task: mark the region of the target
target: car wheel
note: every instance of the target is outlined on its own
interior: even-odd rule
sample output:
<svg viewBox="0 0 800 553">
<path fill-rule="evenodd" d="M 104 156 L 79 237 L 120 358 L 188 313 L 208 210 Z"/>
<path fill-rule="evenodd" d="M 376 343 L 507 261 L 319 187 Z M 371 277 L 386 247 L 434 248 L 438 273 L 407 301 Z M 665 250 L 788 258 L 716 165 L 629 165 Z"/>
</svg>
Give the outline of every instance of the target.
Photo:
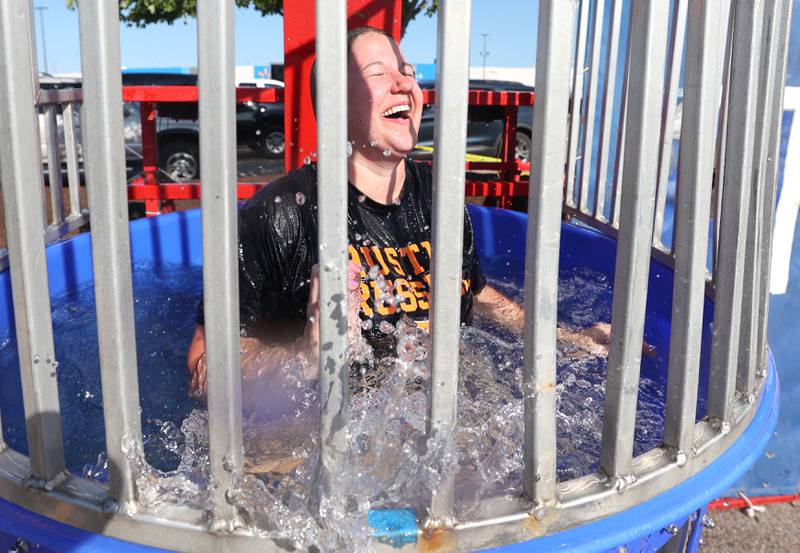
<svg viewBox="0 0 800 553">
<path fill-rule="evenodd" d="M 167 144 L 163 149 L 160 156 L 160 169 L 171 179 L 176 182 L 185 182 L 195 180 L 199 177 L 199 157 L 197 144 L 187 140 L 177 140 Z"/>
<path fill-rule="evenodd" d="M 280 158 L 284 156 L 285 150 L 285 135 L 282 129 L 273 128 L 264 131 L 255 144 L 251 148 L 255 151 L 264 155 L 270 158 Z"/>
<path fill-rule="evenodd" d="M 530 160 L 532 144 L 531 138 L 524 132 L 519 131 L 516 133 L 515 154 L 515 159 L 528 163 Z"/>
</svg>

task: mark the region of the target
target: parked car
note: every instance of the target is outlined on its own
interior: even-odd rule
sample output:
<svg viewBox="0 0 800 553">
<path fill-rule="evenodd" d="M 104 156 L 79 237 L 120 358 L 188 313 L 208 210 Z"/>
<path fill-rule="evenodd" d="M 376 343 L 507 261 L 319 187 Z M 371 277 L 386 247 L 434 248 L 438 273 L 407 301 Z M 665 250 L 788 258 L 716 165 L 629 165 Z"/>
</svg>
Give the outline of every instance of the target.
<svg viewBox="0 0 800 553">
<path fill-rule="evenodd" d="M 195 103 L 165 102 L 158 105 L 157 133 L 158 165 L 161 171 L 171 179 L 178 182 L 192 181 L 199 177 L 199 144 L 198 109 Z M 237 103 L 236 113 L 237 127 L 237 143 L 268 157 L 278 158 L 283 156 L 285 147 L 284 128 L 284 107 L 282 103 L 248 103 Z M 196 86 L 198 76 L 189 74 L 153 73 L 124 73 L 123 86 Z M 138 135 L 126 132 L 126 148 L 131 156 L 141 159 L 141 126 L 132 124 L 125 129 L 138 130 Z M 139 103 L 125 103 L 125 121 L 139 120 Z M 276 81 L 271 86 L 282 87 L 283 83 Z"/>
<path fill-rule="evenodd" d="M 503 117 L 504 109 L 500 106 L 470 106 L 468 110 L 467 133 L 467 153 L 499 157 L 504 127 Z M 533 112 L 533 106 L 519 106 L 517 114 L 517 129 L 515 147 L 515 158 L 526 162 L 530 162 Z M 518 82 L 507 81 L 469 80 L 469 89 L 497 91 L 533 92 L 534 88 Z M 419 135 L 418 145 L 424 147 L 433 147 L 433 141 L 435 114 L 435 105 L 424 107 Z M 430 151 L 418 150 L 413 153 L 412 157 L 423 159 L 433 157 Z M 420 87 L 424 90 L 434 90 L 435 81 L 420 81 Z"/>
</svg>

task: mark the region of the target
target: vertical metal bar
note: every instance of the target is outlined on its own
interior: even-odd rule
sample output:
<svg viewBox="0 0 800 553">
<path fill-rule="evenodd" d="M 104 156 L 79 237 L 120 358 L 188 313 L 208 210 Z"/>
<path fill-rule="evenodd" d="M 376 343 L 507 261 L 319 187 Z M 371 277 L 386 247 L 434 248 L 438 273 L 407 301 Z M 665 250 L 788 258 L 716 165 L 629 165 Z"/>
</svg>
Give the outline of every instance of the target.
<svg viewBox="0 0 800 553">
<path fill-rule="evenodd" d="M 634 2 L 631 7 L 631 29 L 627 131 L 625 135 L 625 164 L 622 171 L 624 196 L 622 200 L 612 311 L 612 323 L 600 465 L 607 474 L 617 477 L 629 473 L 632 456 L 636 409 L 648 279 L 657 169 L 658 142 L 668 19 L 667 2 Z"/>
<path fill-rule="evenodd" d="M 659 166 L 656 204 L 653 235 L 653 245 L 662 246 L 662 234 L 672 155 L 675 126 L 674 122 L 684 46 L 687 21 L 687 0 L 674 0 L 673 11 L 673 26 L 670 38 L 668 64 L 668 81 L 663 99 L 661 138 L 659 153 Z"/>
<path fill-rule="evenodd" d="M 570 110 L 570 129 L 568 147 L 567 173 L 565 202 L 568 206 L 575 207 L 574 192 L 576 169 L 576 162 L 581 121 L 581 109 L 583 98 L 586 47 L 590 6 L 589 0 L 581 0 L 580 12 L 578 26 L 578 33 L 573 70 L 572 92 Z"/>
<path fill-rule="evenodd" d="M 31 4 L 24 0 L 0 2 L 0 137 L 0 162 L 3 174 L 3 192 L 17 338 L 31 470 L 35 478 L 51 480 L 65 470 L 51 318 L 51 310 L 43 234 L 44 220 L 42 212 L 43 194 L 38 117 L 35 107 L 36 90 L 34 86 L 36 70 L 29 57 Z"/>
<path fill-rule="evenodd" d="M 675 279 L 673 289 L 673 307 L 669 353 L 669 366 L 665 415 L 664 444 L 688 455 L 691 448 L 695 421 L 705 289 L 706 260 L 708 241 L 708 225 L 714 164 L 713 159 L 717 130 L 719 87 L 723 78 L 717 45 L 721 31 L 727 23 L 723 6 L 731 0 L 688 0 L 685 81 L 679 163 L 679 181 L 690 185 L 680 188 L 677 197 L 674 251 L 675 255 Z"/>
<path fill-rule="evenodd" d="M 767 326 L 769 310 L 769 297 L 770 263 L 772 248 L 775 202 L 779 153 L 783 112 L 783 102 L 788 46 L 790 27 L 789 23 L 792 19 L 793 0 L 781 0 L 781 15 L 778 19 L 780 27 L 776 35 L 776 71 L 770 86 L 774 87 L 771 110 L 772 123 L 769 133 L 769 145 L 767 163 L 765 174 L 766 181 L 764 202 L 765 212 L 761 229 L 763 253 L 758 293 L 759 297 L 758 362 L 760 368 L 765 369 L 767 365 Z"/>
<path fill-rule="evenodd" d="M 80 202 L 80 179 L 79 175 L 78 146 L 74 123 L 74 105 L 71 101 L 64 106 L 62 117 L 64 127 L 65 147 L 70 204 L 70 215 L 75 216 L 81 213 Z"/>
<path fill-rule="evenodd" d="M 106 438 L 112 496 L 124 504 L 135 500 L 134 476 L 123 450 L 123 442 L 141 442 L 141 426 L 130 256 L 130 240 L 128 228 L 125 158 L 124 154 L 118 8 L 115 3 L 99 2 L 83 2 L 79 15 L 83 92 L 82 127 L 85 150 L 85 167 L 89 205 L 92 215 L 92 247 L 95 296 Z"/>
<path fill-rule="evenodd" d="M 605 1 L 594 3 L 594 13 L 592 43 L 592 53 L 589 69 L 588 94 L 586 106 L 582 119 L 582 125 L 584 129 L 584 134 L 581 157 L 580 210 L 585 213 L 589 212 L 588 207 L 589 185 L 592 166 L 593 152 L 593 139 L 596 115 L 597 92 L 600 74 L 600 53 L 603 35 L 604 11 Z"/>
<path fill-rule="evenodd" d="M 627 116 L 629 96 L 629 84 L 632 43 L 632 30 L 629 22 L 626 43 L 625 63 L 622 88 L 622 98 L 619 116 L 616 156 L 612 186 L 612 205 L 610 217 L 612 227 L 618 228 L 620 220 L 620 211 L 622 188 L 622 176 L 624 164 L 625 146 L 625 141 L 627 125 Z"/>
<path fill-rule="evenodd" d="M 753 392 L 756 385 L 756 379 L 759 319 L 758 315 L 760 298 L 758 292 L 760 284 L 762 257 L 762 238 L 761 233 L 765 214 L 764 193 L 766 182 L 767 157 L 770 139 L 769 134 L 772 127 L 772 96 L 774 92 L 773 82 L 776 69 L 775 46 L 778 23 L 777 17 L 781 17 L 780 0 L 766 0 L 764 10 L 758 83 L 758 97 L 755 120 L 756 124 L 753 151 L 753 181 L 750 191 L 750 215 L 747 222 L 744 275 L 742 297 L 743 297 L 738 359 L 737 392 L 744 397 Z"/>
<path fill-rule="evenodd" d="M 334 488 L 340 479 L 346 458 L 346 425 L 350 392 L 347 363 L 345 358 L 347 325 L 347 214 L 347 115 L 347 78 L 346 3 L 317 0 L 316 8 L 317 28 L 316 44 L 317 60 L 318 137 L 319 207 L 320 264 L 324 270 L 320 271 L 320 332 L 321 456 L 316 493 L 341 499 Z"/>
<path fill-rule="evenodd" d="M 728 10 L 728 23 L 724 48 L 719 52 L 723 59 L 723 80 L 721 92 L 717 145 L 715 153 L 715 173 L 713 193 L 714 217 L 713 233 L 714 243 L 712 250 L 713 261 L 712 274 L 716 276 L 719 254 L 720 223 L 722 215 L 722 201 L 724 178 L 724 162 L 726 147 L 730 90 L 731 60 L 735 22 L 734 17 L 735 11 L 731 5 Z"/>
<path fill-rule="evenodd" d="M 614 92 L 616 88 L 616 75 L 618 63 L 618 52 L 623 0 L 611 0 L 611 10 L 608 51 L 605 68 L 605 80 L 602 104 L 601 119 L 601 134 L 598 153 L 598 159 L 596 187 L 596 199 L 594 211 L 594 218 L 606 222 L 605 211 L 605 196 L 607 183 L 608 161 L 611 142 L 611 133 L 613 120 Z"/>
<path fill-rule="evenodd" d="M 561 204 L 568 125 L 563 115 L 568 107 L 569 87 L 569 60 L 571 53 L 571 40 L 560 31 L 561 23 L 574 17 L 575 0 L 548 0 L 540 3 L 537 42 L 536 78 L 537 106 L 533 122 L 533 145 L 528 206 L 529 220 L 527 235 L 525 281 L 526 292 L 524 369 L 525 411 L 525 454 L 524 491 L 537 505 L 543 506 L 555 500 L 557 479 L 556 466 L 556 315 L 558 288 L 558 269 Z"/>
<path fill-rule="evenodd" d="M 202 211 L 203 258 L 214 263 L 204 263 L 203 273 L 207 362 L 210 476 L 218 484 L 212 496 L 214 517 L 220 520 L 234 518 L 238 510 L 225 499 L 243 468 L 243 454 L 239 328 L 238 243 L 236 208 L 236 184 L 237 168 L 236 151 L 234 61 L 234 6 L 232 2 L 201 0 L 198 4 L 198 66 L 200 142 Z"/>
<path fill-rule="evenodd" d="M 64 213 L 62 193 L 63 184 L 61 170 L 61 161 L 56 108 L 58 104 L 47 104 L 44 109 L 46 138 L 47 148 L 48 170 L 48 179 L 50 191 L 51 207 L 51 222 L 56 223 L 60 223 L 64 218 Z"/>
<path fill-rule="evenodd" d="M 466 134 L 469 51 L 463 46 L 469 42 L 471 19 L 471 2 L 448 2 L 441 3 L 437 34 L 438 39 L 437 58 L 440 64 L 437 73 L 436 110 L 438 114 L 435 127 L 436 147 L 434 158 L 432 237 L 433 254 L 431 265 L 432 295 L 430 312 L 432 341 L 431 354 L 432 380 L 430 404 L 429 435 L 443 440 L 452 464 L 448 469 L 453 469 L 434 494 L 431 503 L 431 514 L 434 519 L 445 520 L 453 516 L 454 477 L 457 464 L 455 442 L 459 348 L 461 274 L 464 214 L 464 158 L 466 151 Z"/>
<path fill-rule="evenodd" d="M 753 177 L 753 144 L 756 110 L 758 67 L 761 45 L 760 35 L 764 4 L 763 0 L 737 0 L 735 4 L 735 31 L 732 50 L 732 60 L 725 161 L 725 172 L 722 203 L 718 268 L 716 279 L 712 350 L 707 414 L 726 422 L 732 414 L 733 398 L 737 372 L 738 344 L 740 332 L 746 228 L 749 214 L 749 192 Z"/>
</svg>

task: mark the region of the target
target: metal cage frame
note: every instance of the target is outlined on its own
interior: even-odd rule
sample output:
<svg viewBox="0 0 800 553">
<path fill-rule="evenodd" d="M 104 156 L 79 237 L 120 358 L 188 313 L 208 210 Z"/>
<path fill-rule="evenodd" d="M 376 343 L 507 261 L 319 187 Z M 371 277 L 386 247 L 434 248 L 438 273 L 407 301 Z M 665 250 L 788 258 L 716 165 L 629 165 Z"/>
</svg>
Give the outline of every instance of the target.
<svg viewBox="0 0 800 553">
<path fill-rule="evenodd" d="M 433 495 L 425 528 L 457 533 L 461 546 L 499 545 L 559 531 L 634 506 L 688 479 L 726 451 L 752 420 L 767 372 L 767 286 L 788 32 L 792 3 L 788 0 L 682 0 L 630 3 L 628 31 L 623 32 L 623 0 L 610 0 L 609 43 L 602 72 L 603 10 L 577 0 L 541 0 L 538 26 L 536 94 L 526 262 L 524 487 L 516 496 L 487 499 L 473 521 L 454 520 L 452 477 Z M 180 549 L 190 540 L 193 548 L 244 552 L 270 543 L 237 527 L 237 510 L 225 498 L 243 464 L 236 262 L 236 182 L 233 2 L 198 1 L 199 105 L 201 132 L 203 254 L 220 262 L 204 266 L 207 337 L 210 474 L 217 483 L 209 511 L 174 505 L 144 512 L 137 507 L 135 477 L 123 451 L 123 440 L 141 441 L 122 134 L 119 22 L 116 3 L 93 0 L 80 2 L 82 93 L 39 91 L 30 0 L 0 1 L 0 135 L 6 137 L 0 144 L 13 293 L 30 456 L 8 449 L 0 433 L 0 496 L 33 511 L 83 529 L 142 544 Z M 557 265 L 562 210 L 618 241 L 600 472 L 560 483 L 556 473 L 556 335 Z M 463 211 L 446 208 L 464 202 L 464 177 L 470 1 L 444 0 L 440 4 L 436 103 L 443 105 L 435 132 L 441 146 L 435 151 L 431 319 L 432 379 L 429 432 L 450 435 L 455 431 L 459 316 L 458 303 Z M 346 296 L 346 152 L 346 3 L 317 0 L 318 83 L 320 230 L 328 245 L 320 251 L 321 293 L 321 370 L 323 396 L 320 488 L 330 494 L 344 457 L 344 429 L 334 421 L 347 410 L 346 338 L 333 299 Z M 111 482 L 109 486 L 66 472 L 59 418 L 45 415 L 59 412 L 44 244 L 85 222 L 91 216 L 103 396 L 118 398 L 103 405 Z M 676 272 L 663 445 L 634 458 L 633 437 L 650 258 L 666 263 Z M 64 106 L 71 212 L 66 218 L 57 192 L 52 199 L 56 220 L 45 223 L 37 103 L 46 109 L 49 167 L 61 166 L 54 140 L 57 102 Z M 686 62 L 673 246 L 661 243 L 681 56 Z M 695 424 L 703 302 L 708 295 L 715 305 L 707 418 Z M 83 139 L 89 210 L 81 212 L 77 200 L 77 159 L 70 112 L 81 101 L 85 121 Z M 618 136 L 611 133 L 615 94 L 623 96 Z M 713 272 L 706 269 L 710 221 L 713 229 Z M 562 23 L 576 20 L 577 40 Z M 593 121 L 598 108 L 601 122 L 596 137 Z M 622 83 L 616 76 L 624 63 Z"/>
</svg>

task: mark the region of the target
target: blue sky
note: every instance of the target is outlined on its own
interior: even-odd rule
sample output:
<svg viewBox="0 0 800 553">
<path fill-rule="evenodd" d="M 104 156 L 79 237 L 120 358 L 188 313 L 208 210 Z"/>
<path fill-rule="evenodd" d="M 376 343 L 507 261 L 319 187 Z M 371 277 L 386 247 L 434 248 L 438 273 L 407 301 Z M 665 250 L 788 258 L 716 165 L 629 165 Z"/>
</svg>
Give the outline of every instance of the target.
<svg viewBox="0 0 800 553">
<path fill-rule="evenodd" d="M 534 65 L 538 0 L 473 0 L 471 66 L 482 66 L 481 50 L 483 46 L 482 33 L 487 33 L 487 66 L 529 67 Z M 143 29 L 121 26 L 121 51 L 122 65 L 126 67 L 155 67 L 196 66 L 196 21 L 189 20 L 171 25 L 153 25 Z M 283 41 L 283 22 L 280 16 L 262 17 L 253 10 L 237 10 L 236 27 L 236 65 L 262 65 L 282 61 Z M 48 8 L 43 12 L 49 73 L 75 72 L 80 70 L 78 27 L 77 13 L 66 9 L 66 0 L 35 0 L 34 5 Z M 409 25 L 402 46 L 411 63 L 433 63 L 436 50 L 436 17 L 428 18 L 421 15 Z M 44 70 L 39 11 L 35 14 L 39 51 L 40 70 Z"/>
</svg>

